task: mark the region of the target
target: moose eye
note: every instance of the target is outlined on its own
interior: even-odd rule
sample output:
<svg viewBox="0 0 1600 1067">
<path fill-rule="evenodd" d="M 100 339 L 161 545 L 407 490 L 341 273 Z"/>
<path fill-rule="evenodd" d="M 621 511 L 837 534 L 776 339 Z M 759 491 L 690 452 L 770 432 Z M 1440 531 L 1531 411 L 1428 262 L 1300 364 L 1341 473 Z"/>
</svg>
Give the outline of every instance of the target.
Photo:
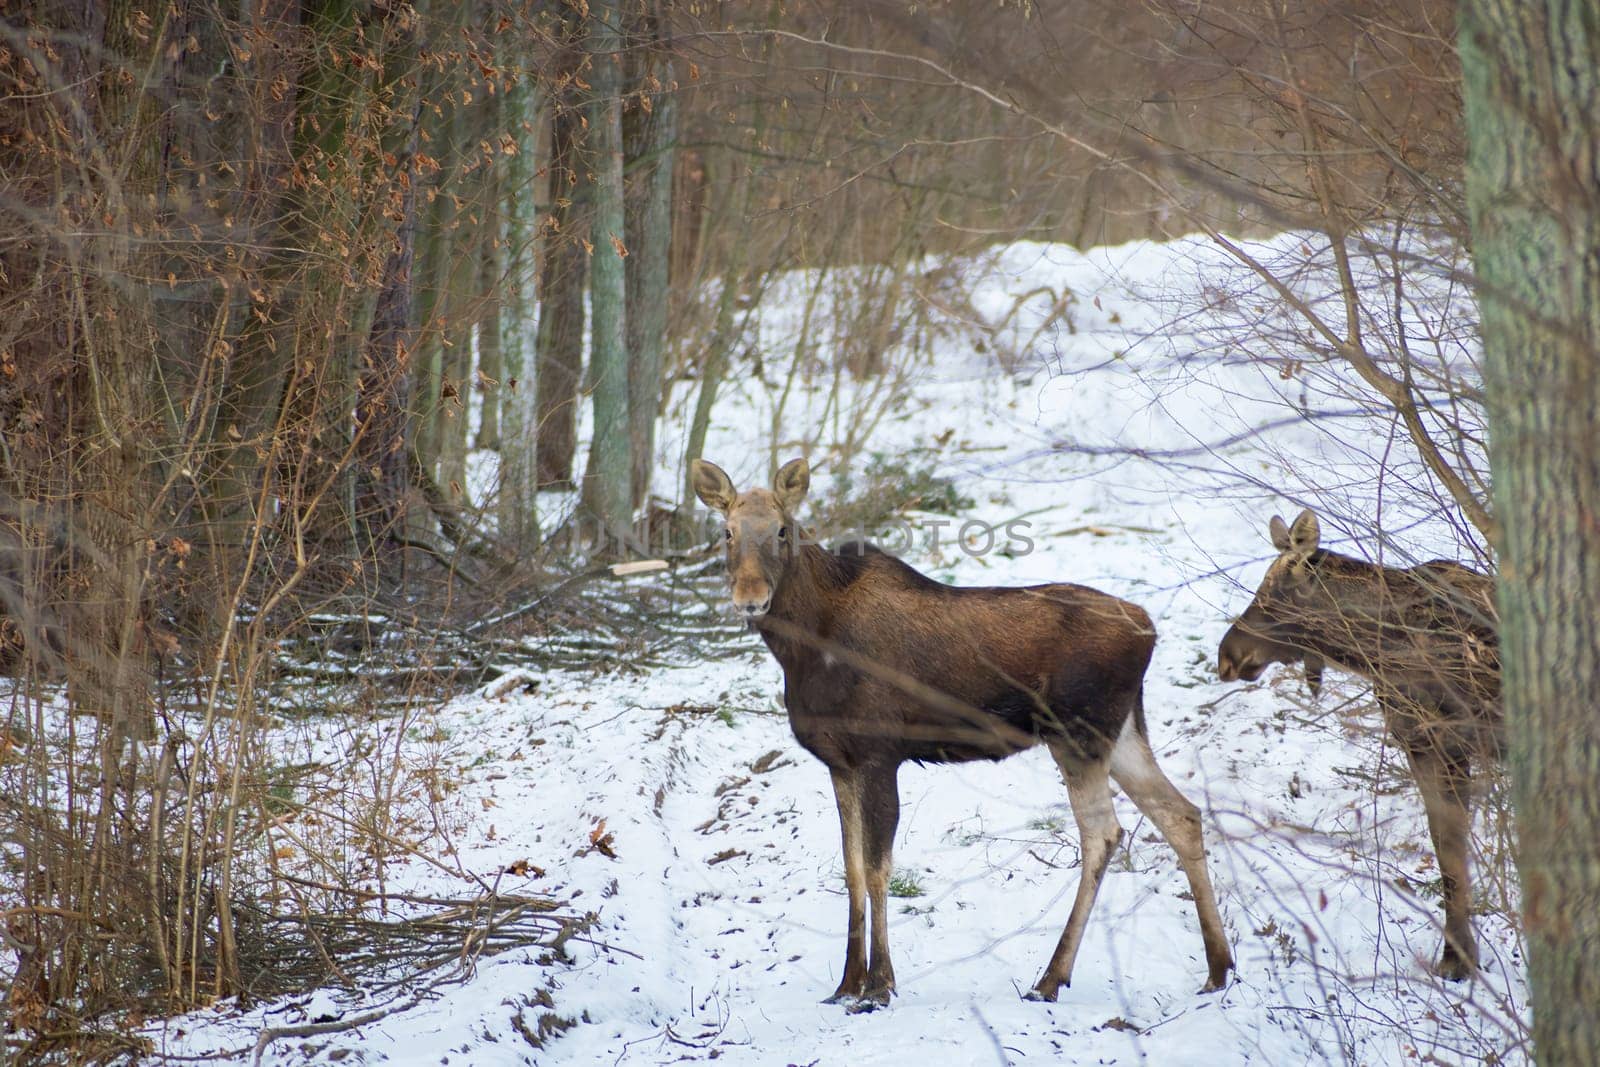
<svg viewBox="0 0 1600 1067">
<path fill-rule="evenodd" d="M 731 527 L 725 527 L 723 532 L 725 541 L 730 543 L 733 539 L 733 532 Z"/>
<path fill-rule="evenodd" d="M 787 526 L 781 526 L 779 529 L 777 534 L 779 541 L 786 541 L 788 537 L 788 530 Z"/>
</svg>

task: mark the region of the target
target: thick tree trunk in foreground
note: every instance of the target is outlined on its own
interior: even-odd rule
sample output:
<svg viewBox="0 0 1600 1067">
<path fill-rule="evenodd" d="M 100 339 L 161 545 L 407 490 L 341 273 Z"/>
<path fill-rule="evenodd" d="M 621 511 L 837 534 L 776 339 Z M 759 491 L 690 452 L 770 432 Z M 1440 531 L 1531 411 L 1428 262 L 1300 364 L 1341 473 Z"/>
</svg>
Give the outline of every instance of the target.
<svg viewBox="0 0 1600 1067">
<path fill-rule="evenodd" d="M 1502 528 L 1499 585 L 1504 683 L 1537 1060 L 1546 1065 L 1596 1063 L 1600 1055 L 1600 790 L 1600 648 L 1591 619 L 1600 596 L 1600 127 L 1600 14 L 1592 2 L 1473 0 L 1463 6 L 1460 42 L 1469 143 L 1468 182 L 1485 349 L 1495 501 Z"/>
</svg>

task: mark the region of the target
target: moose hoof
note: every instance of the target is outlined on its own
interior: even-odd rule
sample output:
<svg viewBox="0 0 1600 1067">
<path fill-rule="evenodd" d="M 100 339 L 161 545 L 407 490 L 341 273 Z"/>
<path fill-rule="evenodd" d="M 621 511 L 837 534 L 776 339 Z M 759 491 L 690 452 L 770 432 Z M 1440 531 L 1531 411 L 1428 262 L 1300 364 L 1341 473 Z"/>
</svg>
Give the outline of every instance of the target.
<svg viewBox="0 0 1600 1067">
<path fill-rule="evenodd" d="M 841 1004 L 848 1005 L 859 999 L 866 987 L 865 973 L 854 976 L 848 976 L 843 979 L 837 989 L 821 1002 L 825 1004 Z"/>
<path fill-rule="evenodd" d="M 1473 977 L 1477 969 L 1474 963 L 1451 949 L 1447 949 L 1433 969 L 1436 975 L 1448 981 L 1456 982 L 1465 981 Z"/>
<path fill-rule="evenodd" d="M 1023 995 L 1024 1000 L 1033 1002 L 1052 1003 L 1056 1002 L 1059 988 L 1058 984 L 1042 981 Z"/>
<path fill-rule="evenodd" d="M 846 1010 L 850 1014 L 868 1013 L 888 1006 L 894 993 L 894 986 L 889 984 L 872 987 L 857 997 L 853 997 Z"/>
<path fill-rule="evenodd" d="M 1217 992 L 1225 988 L 1227 984 L 1232 965 L 1211 972 L 1207 982 L 1198 992 L 1202 995 Z"/>
<path fill-rule="evenodd" d="M 867 970 L 860 987 L 856 991 L 859 995 L 847 1010 L 851 1013 L 869 1012 L 888 1005 L 895 991 L 895 979 L 893 969 L 886 958 L 877 958 Z"/>
</svg>

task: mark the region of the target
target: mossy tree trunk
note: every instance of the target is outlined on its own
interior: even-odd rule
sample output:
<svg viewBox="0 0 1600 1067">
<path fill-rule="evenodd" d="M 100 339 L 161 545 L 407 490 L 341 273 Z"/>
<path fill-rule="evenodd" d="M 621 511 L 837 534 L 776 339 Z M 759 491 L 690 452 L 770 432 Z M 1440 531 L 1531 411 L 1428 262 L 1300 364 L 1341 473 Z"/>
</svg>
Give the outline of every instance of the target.
<svg viewBox="0 0 1600 1067">
<path fill-rule="evenodd" d="M 503 240 L 499 188 L 502 178 L 500 166 L 484 167 L 481 199 L 477 261 L 478 275 L 477 293 L 481 306 L 476 325 L 478 372 L 477 387 L 482 393 L 479 423 L 473 444 L 474 449 L 499 450 L 501 442 L 501 412 L 500 391 L 503 387 L 504 359 L 501 343 L 502 289 L 504 262 L 501 245 Z M 491 97 L 484 110 L 493 119 L 485 128 L 486 137 L 493 137 L 498 132 L 499 100 Z"/>
<path fill-rule="evenodd" d="M 477 124 L 480 152 L 485 152 L 476 209 L 477 219 L 476 290 L 480 306 L 476 318 L 477 377 L 476 390 L 481 393 L 480 416 L 472 447 L 479 450 L 499 450 L 501 405 L 499 396 L 504 374 L 501 334 L 504 224 L 500 191 L 506 161 L 494 147 L 507 133 L 506 99 L 503 94 L 490 94 L 480 105 L 481 116 Z"/>
<path fill-rule="evenodd" d="M 493 258 L 499 283 L 499 323 L 502 372 L 499 394 L 501 402 L 499 532 L 513 547 L 531 547 L 538 536 L 535 387 L 529 376 L 533 369 L 537 339 L 535 330 L 537 213 L 535 207 L 536 154 L 541 107 L 538 91 L 530 78 L 523 77 L 503 101 L 504 126 L 516 149 L 504 165 L 498 196 L 505 222 L 501 239 Z"/>
<path fill-rule="evenodd" d="M 459 309 L 453 303 L 465 201 L 457 189 L 464 155 L 463 82 L 459 71 L 423 65 L 421 97 L 430 103 L 422 112 L 421 149 L 430 161 L 419 217 L 415 267 L 416 345 L 414 357 L 413 447 L 419 472 L 428 479 L 442 480 L 440 470 L 447 428 L 452 425 L 458 402 L 455 382 L 451 379 L 452 355 L 448 348 Z M 461 4 L 431 30 L 443 38 L 460 32 L 473 5 Z"/>
<path fill-rule="evenodd" d="M 594 176 L 590 264 L 591 312 L 591 379 L 593 386 L 593 432 L 583 491 L 584 509 L 607 530 L 618 534 L 629 525 L 633 499 L 629 407 L 629 353 L 627 349 L 625 239 L 621 121 L 621 6 L 610 0 L 590 4 L 586 47 L 591 59 L 588 117 Z"/>
<path fill-rule="evenodd" d="M 1600 1045 L 1600 759 L 1600 647 L 1591 618 L 1600 596 L 1600 132 L 1600 8 L 1574 0 L 1472 0 L 1463 5 L 1459 39 L 1469 144 L 1467 175 L 1484 339 L 1494 497 L 1499 524 L 1501 655 L 1514 804 L 1518 815 L 1518 864 L 1532 998 L 1535 1057 L 1543 1065 L 1594 1064 Z"/>
</svg>

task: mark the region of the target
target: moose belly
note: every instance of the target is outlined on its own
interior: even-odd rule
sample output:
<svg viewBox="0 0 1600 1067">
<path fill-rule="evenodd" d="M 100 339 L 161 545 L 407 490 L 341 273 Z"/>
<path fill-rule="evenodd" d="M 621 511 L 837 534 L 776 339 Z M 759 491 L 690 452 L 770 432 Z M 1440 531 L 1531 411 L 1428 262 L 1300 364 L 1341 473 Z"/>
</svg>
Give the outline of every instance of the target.
<svg viewBox="0 0 1600 1067">
<path fill-rule="evenodd" d="M 851 766 L 875 762 L 904 762 L 947 763 L 1003 759 L 1033 746 L 1040 740 L 1036 722 L 1042 708 L 1034 694 L 1019 692 L 1001 694 L 980 704 L 931 707 L 905 700 L 866 701 L 854 707 L 833 706 L 825 709 L 792 702 L 788 712 L 793 733 L 802 746 L 829 766 Z"/>
</svg>

